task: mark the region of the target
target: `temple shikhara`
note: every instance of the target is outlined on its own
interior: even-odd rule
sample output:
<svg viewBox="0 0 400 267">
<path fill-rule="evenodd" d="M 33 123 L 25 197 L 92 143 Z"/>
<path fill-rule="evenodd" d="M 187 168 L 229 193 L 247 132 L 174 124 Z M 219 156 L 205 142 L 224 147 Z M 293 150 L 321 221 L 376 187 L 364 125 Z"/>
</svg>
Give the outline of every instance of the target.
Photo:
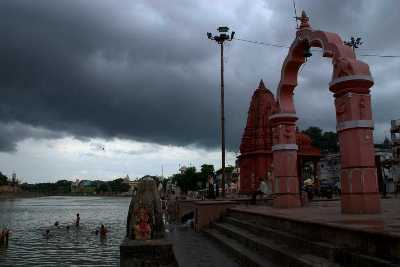
<svg viewBox="0 0 400 267">
<path fill-rule="evenodd" d="M 247 123 L 243 134 L 240 149 L 239 163 L 240 171 L 240 191 L 243 193 L 250 193 L 256 191 L 262 177 L 269 179 L 272 184 L 273 160 L 272 153 L 273 137 L 273 133 L 271 125 L 269 121 L 270 116 L 277 112 L 278 108 L 274 96 L 271 91 L 265 87 L 263 80 L 261 80 L 258 87 L 255 91 L 252 97 L 248 113 Z M 304 168 L 310 166 L 312 171 L 311 177 L 314 178 L 318 175 L 318 163 L 320 156 L 320 150 L 311 144 L 311 140 L 306 134 L 296 131 L 296 142 L 299 148 L 298 153 L 298 175 L 299 179 L 308 178 L 312 178 L 306 175 L 302 175 Z M 302 185 L 302 180 L 298 182 Z"/>
</svg>

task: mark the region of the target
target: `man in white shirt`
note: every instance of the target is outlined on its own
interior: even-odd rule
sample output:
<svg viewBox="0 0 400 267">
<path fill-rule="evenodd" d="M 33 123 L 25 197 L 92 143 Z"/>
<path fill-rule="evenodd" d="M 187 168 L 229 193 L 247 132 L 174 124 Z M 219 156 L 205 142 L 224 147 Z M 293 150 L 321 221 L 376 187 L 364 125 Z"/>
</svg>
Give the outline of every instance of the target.
<svg viewBox="0 0 400 267">
<path fill-rule="evenodd" d="M 267 180 L 263 177 L 262 177 L 257 191 L 254 192 L 252 196 L 251 204 L 255 205 L 256 203 L 256 199 L 257 195 L 266 195 L 270 194 L 270 189 L 266 181 L 264 180 Z"/>
</svg>

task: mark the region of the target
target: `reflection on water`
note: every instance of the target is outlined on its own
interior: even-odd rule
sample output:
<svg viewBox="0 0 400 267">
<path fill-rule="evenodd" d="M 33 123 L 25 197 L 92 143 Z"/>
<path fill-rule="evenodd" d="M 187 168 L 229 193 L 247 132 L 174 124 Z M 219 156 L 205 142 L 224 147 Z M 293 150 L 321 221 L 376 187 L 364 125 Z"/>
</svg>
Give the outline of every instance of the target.
<svg viewBox="0 0 400 267">
<path fill-rule="evenodd" d="M 0 200 L 0 228 L 7 226 L 12 232 L 9 243 L 8 248 L 0 248 L 0 266 L 119 266 L 119 246 L 125 234 L 126 228 L 126 219 L 130 198 L 70 197 L 47 197 L 43 198 L 32 198 L 8 200 Z M 103 223 L 109 231 L 106 238 L 102 239 L 93 232 Z M 76 228 L 74 224 L 77 212 L 81 216 L 80 227 Z M 50 229 L 49 239 L 44 236 L 46 229 Z M 53 225 L 57 220 L 61 224 L 58 228 Z M 70 224 L 70 229 L 65 228 Z"/>
</svg>

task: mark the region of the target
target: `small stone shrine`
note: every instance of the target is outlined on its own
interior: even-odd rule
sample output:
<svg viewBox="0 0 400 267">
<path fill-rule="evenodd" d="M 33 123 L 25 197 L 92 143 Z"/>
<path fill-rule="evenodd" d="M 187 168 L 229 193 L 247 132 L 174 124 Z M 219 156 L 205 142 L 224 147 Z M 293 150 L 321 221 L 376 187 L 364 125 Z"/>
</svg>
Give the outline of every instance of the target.
<svg viewBox="0 0 400 267">
<path fill-rule="evenodd" d="M 156 181 L 150 177 L 146 177 L 139 182 L 136 193 L 132 197 L 127 218 L 127 235 L 120 247 L 120 267 L 165 266 L 178 266 L 173 251 L 172 243 L 164 239 L 165 235 L 160 199 L 157 188 Z"/>
</svg>

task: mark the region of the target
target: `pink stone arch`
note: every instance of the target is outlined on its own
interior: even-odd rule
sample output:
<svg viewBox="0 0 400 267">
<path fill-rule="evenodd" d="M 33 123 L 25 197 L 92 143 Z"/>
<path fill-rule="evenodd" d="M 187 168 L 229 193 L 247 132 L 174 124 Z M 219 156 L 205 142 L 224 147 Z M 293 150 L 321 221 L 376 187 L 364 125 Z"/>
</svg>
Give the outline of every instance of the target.
<svg viewBox="0 0 400 267">
<path fill-rule="evenodd" d="M 372 134 L 373 126 L 369 89 L 373 84 L 373 80 L 367 64 L 357 59 L 352 49 L 348 46 L 344 45 L 342 39 L 335 33 L 326 32 L 312 29 L 308 22 L 308 18 L 303 11 L 300 26 L 281 69 L 281 78 L 277 91 L 278 112 L 270 117 L 275 137 L 273 141 L 274 187 L 275 197 L 274 206 L 282 208 L 300 207 L 300 202 L 297 172 L 297 148 L 295 135 L 297 118 L 293 98 L 293 93 L 296 86 L 299 68 L 305 62 L 304 51 L 311 47 L 320 47 L 323 51 L 323 56 L 332 58 L 333 71 L 329 89 L 334 93 L 335 101 L 337 124 L 341 154 L 342 212 L 347 213 L 379 213 L 380 205 L 376 171 L 374 159 L 374 151 Z"/>
</svg>

